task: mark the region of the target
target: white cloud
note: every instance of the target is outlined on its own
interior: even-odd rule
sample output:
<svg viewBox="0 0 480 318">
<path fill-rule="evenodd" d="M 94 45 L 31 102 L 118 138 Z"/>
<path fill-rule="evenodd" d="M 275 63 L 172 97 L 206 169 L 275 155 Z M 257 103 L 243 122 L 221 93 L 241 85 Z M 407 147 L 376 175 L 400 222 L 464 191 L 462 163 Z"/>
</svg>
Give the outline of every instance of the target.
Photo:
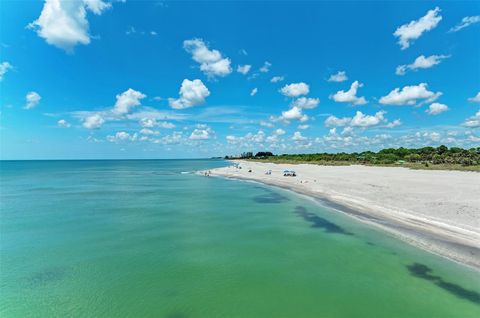
<svg viewBox="0 0 480 318">
<path fill-rule="evenodd" d="M 200 70 L 205 73 L 209 77 L 213 77 L 217 76 L 224 77 L 232 72 L 231 63 L 230 58 L 224 58 L 221 53 L 217 50 L 210 50 L 202 39 L 193 39 L 189 40 L 185 40 L 183 44 L 184 49 L 189 53 L 192 54 L 192 59 L 200 64 Z"/>
<path fill-rule="evenodd" d="M 253 96 L 257 94 L 258 90 L 258 88 L 253 88 L 250 93 L 250 96 Z"/>
<path fill-rule="evenodd" d="M 432 102 L 442 95 L 441 91 L 436 93 L 428 90 L 428 86 L 425 82 L 418 85 L 406 86 L 401 89 L 397 88 L 393 90 L 387 95 L 380 98 L 379 103 L 386 105 L 416 105 L 417 101 L 418 100 L 422 99 L 425 100 L 421 103 L 427 103 Z"/>
<path fill-rule="evenodd" d="M 265 121 L 261 120 L 259 124 L 262 126 L 266 127 L 271 128 L 274 126 L 272 123 Z"/>
<path fill-rule="evenodd" d="M 151 128 L 158 127 L 168 129 L 172 129 L 176 127 L 175 124 L 168 122 L 164 121 L 162 122 L 157 122 L 155 118 L 151 118 L 145 117 L 146 118 L 142 118 L 139 122 L 142 128 Z"/>
<path fill-rule="evenodd" d="M 152 128 L 157 126 L 157 124 L 156 119 L 152 118 L 142 118 L 139 123 L 140 123 L 141 126 L 145 128 Z"/>
<path fill-rule="evenodd" d="M 384 121 L 384 116 L 385 112 L 381 111 L 377 112 L 374 116 L 368 115 L 366 115 L 359 111 L 357 111 L 355 116 L 354 116 L 349 124 L 353 127 L 368 127 L 377 125 L 382 122 Z"/>
<path fill-rule="evenodd" d="M 24 109 L 31 109 L 37 106 L 39 103 L 41 99 L 41 96 L 37 93 L 33 91 L 26 93 L 26 104 L 24 107 Z"/>
<path fill-rule="evenodd" d="M 105 122 L 105 119 L 99 114 L 95 114 L 88 116 L 85 119 L 84 117 L 83 126 L 84 127 L 88 129 L 97 129 L 101 127 Z"/>
<path fill-rule="evenodd" d="M 282 76 L 275 76 L 273 77 L 272 77 L 270 81 L 273 83 L 275 83 L 280 82 L 284 80 L 284 77 Z"/>
<path fill-rule="evenodd" d="M 461 22 L 449 30 L 449 32 L 456 32 L 473 24 L 478 23 L 480 22 L 480 16 L 467 16 L 462 19 Z"/>
<path fill-rule="evenodd" d="M 301 97 L 292 102 L 291 105 L 293 107 L 297 107 L 305 109 L 312 109 L 317 107 L 320 102 L 321 101 L 317 98 L 313 98 Z"/>
<path fill-rule="evenodd" d="M 362 84 L 357 81 L 356 81 L 351 84 L 350 90 L 346 91 L 341 90 L 330 96 L 330 98 L 334 100 L 336 102 L 343 102 L 350 103 L 356 105 L 363 105 L 367 103 L 366 99 L 363 97 L 358 97 L 356 96 L 358 89 L 359 88 L 363 86 L 363 84 Z"/>
<path fill-rule="evenodd" d="M 8 71 L 9 70 L 13 68 L 11 64 L 10 63 L 5 61 L 5 62 L 0 63 L 0 81 L 2 81 L 4 76 Z"/>
<path fill-rule="evenodd" d="M 343 126 L 347 125 L 352 120 L 349 117 L 339 118 L 333 115 L 331 115 L 326 119 L 324 123 L 326 127 L 330 127 Z"/>
<path fill-rule="evenodd" d="M 287 111 L 283 111 L 282 114 L 281 119 L 287 121 L 294 120 L 298 120 L 302 122 L 304 122 L 308 120 L 308 116 L 302 113 L 302 109 L 298 107 L 295 106 L 293 107 Z"/>
<path fill-rule="evenodd" d="M 333 74 L 329 77 L 328 81 L 331 82 L 342 82 L 348 80 L 348 78 L 345 71 L 340 71 L 335 74 Z"/>
<path fill-rule="evenodd" d="M 344 136 L 353 136 L 354 134 L 353 127 L 346 127 L 342 130 L 341 135 Z"/>
<path fill-rule="evenodd" d="M 430 115 L 437 115 L 444 112 L 449 110 L 449 108 L 447 105 L 439 103 L 432 103 L 425 112 L 429 114 Z"/>
<path fill-rule="evenodd" d="M 247 133 L 244 137 L 240 137 L 229 135 L 226 136 L 226 139 L 229 144 L 236 145 L 241 145 L 246 147 L 251 145 L 250 143 L 252 142 L 257 143 L 261 143 L 265 141 L 265 133 L 261 130 L 260 130 L 255 134 L 251 133 Z M 270 138 L 269 140 L 277 140 L 276 135 L 274 135 L 274 138 Z"/>
<path fill-rule="evenodd" d="M 280 93 L 286 96 L 291 97 L 295 97 L 303 95 L 307 95 L 309 92 L 309 85 L 303 82 L 299 82 L 301 83 L 294 83 L 287 85 L 280 89 Z"/>
<path fill-rule="evenodd" d="M 384 116 L 387 113 L 384 111 L 379 111 L 373 115 L 366 115 L 359 111 L 358 110 L 353 118 L 349 117 L 339 118 L 332 115 L 327 118 L 324 123 L 326 127 L 337 127 L 346 126 L 367 128 L 369 127 L 378 125 L 382 123 L 386 123 L 386 128 L 392 128 L 401 124 L 400 120 L 396 120 L 390 123 L 386 120 Z"/>
<path fill-rule="evenodd" d="M 28 25 L 28 27 L 35 30 L 39 36 L 45 39 L 47 43 L 68 51 L 72 51 L 75 46 L 79 44 L 88 45 L 91 38 L 89 34 L 89 23 L 87 19 L 87 10 L 92 12 L 97 15 L 101 15 L 105 10 L 111 7 L 111 4 L 100 0 L 73 0 L 69 1 L 53 0 L 46 0 L 39 18 Z"/>
<path fill-rule="evenodd" d="M 246 75 L 251 69 L 251 65 L 247 65 L 249 64 L 245 65 L 238 65 L 237 68 L 237 72 L 242 73 L 240 74 Z"/>
<path fill-rule="evenodd" d="M 469 102 L 480 103 L 480 93 L 479 91 L 476 95 L 476 96 L 473 97 L 468 99 Z"/>
<path fill-rule="evenodd" d="M 297 141 L 302 141 L 307 140 L 307 137 L 302 136 L 301 132 L 297 131 L 293 133 L 292 140 Z"/>
<path fill-rule="evenodd" d="M 260 122 L 260 126 L 271 128 L 273 128 L 273 124 L 267 121 L 261 120 Z"/>
<path fill-rule="evenodd" d="M 181 86 L 179 93 L 180 97 L 177 99 L 169 98 L 169 104 L 171 108 L 178 109 L 182 109 L 191 107 L 205 103 L 205 98 L 209 96 L 210 92 L 200 79 L 196 79 L 192 81 L 184 79 Z"/>
<path fill-rule="evenodd" d="M 308 129 L 310 126 L 307 124 L 302 124 L 304 125 L 300 125 L 296 128 L 303 130 Z"/>
<path fill-rule="evenodd" d="M 479 128 L 480 126 L 480 109 L 475 115 L 466 119 L 465 121 L 462 125 L 466 127 L 473 128 Z"/>
<path fill-rule="evenodd" d="M 116 102 L 114 106 L 112 111 L 116 114 L 121 116 L 130 113 L 133 108 L 141 104 L 141 100 L 147 96 L 142 93 L 129 88 L 128 90 L 124 92 L 119 95 L 116 95 Z"/>
<path fill-rule="evenodd" d="M 176 127 L 175 124 L 168 122 L 163 121 L 158 123 L 158 127 L 168 129 L 172 129 Z"/>
<path fill-rule="evenodd" d="M 259 69 L 260 72 L 265 73 L 269 72 L 270 68 L 273 65 L 270 62 L 267 61 L 263 63 L 265 64 Z"/>
<path fill-rule="evenodd" d="M 397 119 L 385 125 L 385 128 L 393 128 L 401 125 L 402 123 L 400 119 Z"/>
<path fill-rule="evenodd" d="M 126 132 L 122 131 L 119 131 L 121 132 L 118 132 L 114 135 L 109 135 L 106 137 L 107 141 L 112 142 L 116 142 L 116 143 L 124 141 L 136 141 L 138 136 L 137 135 L 136 133 L 132 135 Z"/>
<path fill-rule="evenodd" d="M 58 126 L 62 128 L 70 128 L 71 126 L 71 124 L 65 120 L 64 119 L 60 119 L 57 123 Z"/>
<path fill-rule="evenodd" d="M 140 134 L 145 135 L 158 135 L 161 134 L 157 131 L 152 130 L 147 128 L 144 128 L 140 130 Z"/>
<path fill-rule="evenodd" d="M 154 143 L 159 144 L 171 145 L 174 144 L 179 144 L 182 140 L 183 135 L 182 132 L 174 131 L 171 135 L 167 135 L 161 138 L 162 139 L 157 139 L 153 140 Z"/>
<path fill-rule="evenodd" d="M 210 139 L 209 129 L 195 129 L 191 134 L 189 138 L 191 140 L 205 140 Z"/>
<path fill-rule="evenodd" d="M 276 129 L 273 133 L 273 134 L 278 136 L 283 135 L 286 133 L 285 130 L 284 130 L 280 128 Z"/>
<path fill-rule="evenodd" d="M 83 1 L 87 7 L 89 9 L 96 14 L 99 15 L 105 10 L 111 8 L 111 3 L 106 2 L 102 0 L 83 0 Z"/>
<path fill-rule="evenodd" d="M 423 33 L 431 30 L 437 26 L 442 19 L 442 17 L 438 15 L 441 10 L 437 7 L 434 9 L 428 11 L 426 15 L 422 17 L 418 20 L 414 20 L 397 28 L 393 35 L 399 38 L 398 43 L 401 47 L 402 51 L 410 46 L 411 42 L 419 38 Z"/>
<path fill-rule="evenodd" d="M 428 57 L 423 56 L 425 55 L 420 55 L 420 56 L 416 58 L 414 62 L 411 64 L 401 65 L 396 68 L 396 74 L 399 75 L 403 75 L 409 70 L 416 71 L 414 70 L 421 69 L 425 69 L 433 67 L 435 65 L 440 64 L 442 60 L 451 57 L 448 55 L 432 55 Z"/>
<path fill-rule="evenodd" d="M 431 140 L 435 141 L 439 141 L 441 136 L 439 133 L 435 132 L 431 132 L 428 136 Z"/>
</svg>

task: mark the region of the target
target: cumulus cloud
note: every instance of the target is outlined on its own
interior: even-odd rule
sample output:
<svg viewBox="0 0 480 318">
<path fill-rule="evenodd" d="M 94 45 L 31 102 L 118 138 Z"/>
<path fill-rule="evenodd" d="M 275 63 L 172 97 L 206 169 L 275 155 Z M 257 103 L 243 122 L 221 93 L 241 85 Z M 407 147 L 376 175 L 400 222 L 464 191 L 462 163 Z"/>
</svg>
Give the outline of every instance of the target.
<svg viewBox="0 0 480 318">
<path fill-rule="evenodd" d="M 65 120 L 64 119 L 60 119 L 57 123 L 58 126 L 62 128 L 70 128 L 71 126 L 71 124 Z"/>
<path fill-rule="evenodd" d="M 348 80 L 348 78 L 345 71 L 340 71 L 335 74 L 333 74 L 329 77 L 328 81 L 331 82 L 342 82 Z"/>
<path fill-rule="evenodd" d="M 202 39 L 192 39 L 190 40 L 185 40 L 183 44 L 184 49 L 189 53 L 192 54 L 192 59 L 200 64 L 200 70 L 209 77 L 213 77 L 218 76 L 222 77 L 226 76 L 232 72 L 231 62 L 229 58 L 223 57 L 219 50 L 210 50 Z"/>
<path fill-rule="evenodd" d="M 245 65 L 238 65 L 237 68 L 237 72 L 242 73 L 240 74 L 246 75 L 251 69 L 251 65 L 247 65 L 249 64 Z"/>
<path fill-rule="evenodd" d="M 330 115 L 325 121 L 324 123 L 326 127 L 347 126 L 350 123 L 351 119 L 352 118 L 348 117 L 339 118 L 333 115 Z"/>
<path fill-rule="evenodd" d="M 396 74 L 399 75 L 405 75 L 405 73 L 409 70 L 415 71 L 418 69 L 427 69 L 441 63 L 442 60 L 451 57 L 448 55 L 432 55 L 428 57 L 426 57 L 423 55 L 418 56 L 413 63 L 404 65 L 401 65 L 396 68 Z"/>
<path fill-rule="evenodd" d="M 156 126 L 157 124 L 156 119 L 152 118 L 142 118 L 139 123 L 140 123 L 141 126 L 145 128 L 152 128 Z"/>
<path fill-rule="evenodd" d="M 111 7 L 110 3 L 100 0 L 72 0 L 68 1 L 54 0 L 46 0 L 39 18 L 28 25 L 28 27 L 36 31 L 41 38 L 45 39 L 48 44 L 53 45 L 66 51 L 71 52 L 75 46 L 79 44 L 88 45 L 91 38 L 89 34 L 89 23 L 87 19 L 87 11 L 90 11 L 97 15 L 101 15 L 106 10 Z"/>
<path fill-rule="evenodd" d="M 195 129 L 191 134 L 189 138 L 191 140 L 206 140 L 210 138 L 209 134 L 207 130 L 197 129 Z"/>
<path fill-rule="evenodd" d="M 266 137 L 265 133 L 261 130 L 258 131 L 258 132 L 254 134 L 252 133 L 248 133 L 244 136 L 239 137 L 231 135 L 226 135 L 226 139 L 229 144 L 236 145 L 240 145 L 243 147 L 247 147 L 251 146 L 251 143 L 261 143 L 265 141 Z M 276 138 L 272 138 L 274 139 L 269 139 L 272 140 L 276 140 Z M 276 137 L 275 135 L 272 136 Z"/>
<path fill-rule="evenodd" d="M 462 125 L 469 128 L 479 128 L 480 126 L 480 109 L 475 115 L 470 117 L 466 119 Z"/>
<path fill-rule="evenodd" d="M 418 100 L 424 99 L 423 103 L 427 103 L 432 102 L 442 95 L 441 91 L 436 93 L 428 90 L 428 86 L 425 82 L 418 85 L 406 86 L 400 90 L 400 88 L 396 88 L 387 95 L 380 98 L 379 103 L 386 105 L 416 105 Z"/>
<path fill-rule="evenodd" d="M 307 124 L 303 124 L 301 125 L 300 125 L 296 128 L 303 130 L 308 129 L 310 126 Z"/>
<path fill-rule="evenodd" d="M 308 120 L 308 116 L 302 112 L 302 108 L 295 106 L 290 109 L 282 112 L 281 120 L 289 121 L 294 120 L 298 120 L 302 122 L 304 122 Z"/>
<path fill-rule="evenodd" d="M 438 103 L 432 103 L 428 108 L 426 111 L 427 114 L 432 115 L 436 115 L 440 114 L 449 110 L 448 106 L 444 104 Z"/>
<path fill-rule="evenodd" d="M 140 134 L 145 135 L 159 135 L 160 133 L 160 132 L 152 130 L 148 128 L 143 128 L 140 130 Z"/>
<path fill-rule="evenodd" d="M 393 128 L 401 125 L 402 123 L 400 119 L 397 119 L 393 121 L 386 124 L 385 127 L 386 128 Z"/>
<path fill-rule="evenodd" d="M 98 129 L 105 123 L 105 119 L 99 114 L 94 114 L 84 118 L 83 123 L 83 127 L 87 128 L 88 129 Z"/>
<path fill-rule="evenodd" d="M 168 129 L 172 129 L 176 127 L 175 124 L 168 122 L 163 121 L 158 123 L 158 127 Z"/>
<path fill-rule="evenodd" d="M 351 84 L 350 90 L 346 91 L 341 90 L 330 96 L 330 98 L 336 102 L 341 102 L 350 103 L 356 105 L 363 105 L 367 103 L 366 99 L 363 97 L 358 97 L 356 96 L 358 89 L 359 88 L 363 86 L 363 84 L 362 84 L 357 81 L 356 81 Z"/>
<path fill-rule="evenodd" d="M 183 133 L 181 132 L 176 131 L 171 134 L 165 136 L 161 138 L 149 138 L 145 136 L 144 135 L 144 140 L 148 140 L 152 142 L 152 143 L 159 144 L 168 145 L 179 144 L 183 139 Z"/>
<path fill-rule="evenodd" d="M 286 96 L 291 97 L 295 97 L 303 95 L 307 95 L 309 92 L 309 85 L 303 82 L 299 82 L 301 83 L 294 83 L 286 85 L 282 88 L 280 89 L 280 93 Z"/>
<path fill-rule="evenodd" d="M 301 97 L 292 102 L 291 105 L 293 107 L 297 107 L 305 109 L 312 109 L 317 107 L 320 102 L 321 101 L 317 98 L 313 98 Z"/>
<path fill-rule="evenodd" d="M 134 134 L 133 135 L 123 131 L 119 131 L 121 132 L 118 132 L 114 135 L 109 135 L 106 137 L 107 141 L 116 143 L 126 141 L 136 141 L 138 136 L 137 135 L 136 133 Z"/>
<path fill-rule="evenodd" d="M 449 32 L 457 32 L 473 24 L 478 23 L 480 22 L 480 16 L 467 16 L 462 19 L 460 23 L 450 29 Z"/>
<path fill-rule="evenodd" d="M 307 137 L 302 136 L 301 132 L 297 131 L 293 133 L 292 140 L 297 141 L 302 141 L 307 140 Z"/>
<path fill-rule="evenodd" d="M 116 96 L 116 102 L 113 108 L 113 113 L 121 116 L 130 113 L 133 108 L 140 105 L 142 99 L 146 97 L 146 95 L 138 91 L 129 88 L 128 90 Z"/>
<path fill-rule="evenodd" d="M 260 72 L 265 73 L 269 72 L 272 65 L 270 62 L 266 61 L 263 66 L 259 69 Z"/>
<path fill-rule="evenodd" d="M 273 134 L 278 136 L 283 135 L 286 133 L 285 130 L 284 130 L 280 128 L 276 129 L 273 133 Z"/>
<path fill-rule="evenodd" d="M 280 82 L 284 80 L 284 77 L 282 76 L 275 76 L 273 77 L 272 77 L 270 81 L 273 83 L 275 83 Z"/>
<path fill-rule="evenodd" d="M 272 123 L 267 121 L 261 120 L 259 123 L 261 126 L 271 128 L 274 126 Z"/>
<path fill-rule="evenodd" d="M 253 96 L 257 94 L 258 90 L 258 88 L 253 88 L 250 93 L 250 96 Z"/>
<path fill-rule="evenodd" d="M 171 108 L 178 109 L 182 109 L 191 107 L 199 105 L 205 103 L 205 99 L 210 95 L 210 92 L 200 79 L 196 79 L 192 81 L 184 79 L 181 86 L 179 93 L 180 97 L 177 99 L 169 98 L 169 104 Z"/>
<path fill-rule="evenodd" d="M 36 107 L 39 103 L 41 99 L 41 97 L 37 92 L 31 91 L 26 94 L 26 103 L 24 107 L 24 109 L 31 109 Z"/>
<path fill-rule="evenodd" d="M 339 127 L 346 126 L 366 128 L 378 125 L 385 122 L 387 128 L 392 128 L 401 124 L 400 120 L 396 120 L 390 123 L 385 119 L 384 115 L 387 113 L 384 111 L 379 111 L 372 115 L 367 115 L 359 111 L 357 111 L 354 117 L 347 117 L 339 118 L 332 115 L 327 118 L 324 123 L 326 127 Z"/>
<path fill-rule="evenodd" d="M 431 30 L 436 27 L 441 20 L 442 20 L 442 16 L 439 16 L 440 8 L 436 7 L 435 9 L 428 11 L 426 15 L 422 17 L 418 20 L 414 20 L 397 28 L 393 35 L 398 38 L 398 43 L 401 47 L 402 50 L 406 49 L 410 46 L 411 42 L 419 38 L 423 33 Z"/>
<path fill-rule="evenodd" d="M 473 97 L 468 99 L 469 102 L 480 103 L 480 93 L 479 91 L 476 95 L 476 96 Z"/>
<path fill-rule="evenodd" d="M 4 76 L 9 70 L 13 68 L 13 67 L 9 62 L 3 61 L 5 62 L 0 63 L 0 81 L 2 81 Z"/>
<path fill-rule="evenodd" d="M 384 121 L 384 116 L 385 112 L 381 111 L 377 112 L 374 116 L 368 115 L 366 115 L 359 111 L 357 111 L 355 116 L 354 116 L 350 122 L 350 126 L 355 127 L 368 127 L 377 125 L 382 122 Z"/>
<path fill-rule="evenodd" d="M 146 128 L 151 128 L 158 127 L 162 128 L 171 129 L 176 127 L 173 123 L 162 121 L 164 122 L 157 122 L 155 118 L 150 118 L 146 117 L 141 119 L 140 118 L 139 124 L 140 122 L 141 127 Z"/>
</svg>

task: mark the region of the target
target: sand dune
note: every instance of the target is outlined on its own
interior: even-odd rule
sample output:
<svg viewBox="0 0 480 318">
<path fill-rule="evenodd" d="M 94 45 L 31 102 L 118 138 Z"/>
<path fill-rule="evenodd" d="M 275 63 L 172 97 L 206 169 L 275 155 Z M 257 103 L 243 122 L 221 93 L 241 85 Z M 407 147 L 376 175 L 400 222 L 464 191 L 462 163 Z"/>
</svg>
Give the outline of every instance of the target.
<svg viewBox="0 0 480 318">
<path fill-rule="evenodd" d="M 243 161 L 236 161 L 242 168 L 228 167 L 211 170 L 212 175 L 253 180 L 268 184 L 285 188 L 340 205 L 340 210 L 361 220 L 382 228 L 408 242 L 432 252 L 480 269 L 480 173 L 474 172 L 451 171 L 415 170 L 391 167 L 345 166 L 321 166 L 305 164 L 293 165 Z M 297 177 L 284 177 L 282 172 L 286 169 L 296 170 Z M 271 175 L 264 174 L 268 169 L 272 171 Z"/>
</svg>

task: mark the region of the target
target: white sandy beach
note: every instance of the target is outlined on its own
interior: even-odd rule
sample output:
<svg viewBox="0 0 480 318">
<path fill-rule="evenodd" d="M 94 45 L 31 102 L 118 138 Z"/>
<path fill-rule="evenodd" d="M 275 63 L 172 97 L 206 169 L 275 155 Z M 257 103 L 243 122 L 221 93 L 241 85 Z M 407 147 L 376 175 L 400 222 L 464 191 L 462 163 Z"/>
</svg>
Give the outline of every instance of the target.
<svg viewBox="0 0 480 318">
<path fill-rule="evenodd" d="M 474 172 L 422 170 L 413 170 L 397 167 L 341 166 L 321 166 L 305 164 L 294 165 L 244 161 L 238 160 L 242 169 L 238 169 L 233 166 L 211 170 L 211 175 L 252 180 L 292 190 L 299 193 L 326 200 L 341 205 L 339 209 L 354 217 L 379 227 L 414 245 L 473 267 L 480 268 L 480 173 Z M 284 169 L 295 170 L 298 177 L 283 177 Z M 272 171 L 271 175 L 264 174 L 268 169 Z"/>
</svg>

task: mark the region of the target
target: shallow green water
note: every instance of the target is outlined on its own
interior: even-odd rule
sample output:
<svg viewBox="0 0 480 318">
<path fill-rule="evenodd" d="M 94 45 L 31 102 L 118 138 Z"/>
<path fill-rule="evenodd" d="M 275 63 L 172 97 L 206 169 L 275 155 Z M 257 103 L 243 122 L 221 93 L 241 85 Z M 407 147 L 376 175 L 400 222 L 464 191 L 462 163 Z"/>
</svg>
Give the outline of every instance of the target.
<svg viewBox="0 0 480 318">
<path fill-rule="evenodd" d="M 223 161 L 166 160 L 162 161 L 85 161 L 1 162 L 0 227 L 0 317 L 167 317 L 171 318 L 210 317 L 480 317 L 480 280 L 477 272 L 414 248 L 315 202 L 289 192 L 252 183 L 181 173 L 223 165 Z"/>
</svg>

